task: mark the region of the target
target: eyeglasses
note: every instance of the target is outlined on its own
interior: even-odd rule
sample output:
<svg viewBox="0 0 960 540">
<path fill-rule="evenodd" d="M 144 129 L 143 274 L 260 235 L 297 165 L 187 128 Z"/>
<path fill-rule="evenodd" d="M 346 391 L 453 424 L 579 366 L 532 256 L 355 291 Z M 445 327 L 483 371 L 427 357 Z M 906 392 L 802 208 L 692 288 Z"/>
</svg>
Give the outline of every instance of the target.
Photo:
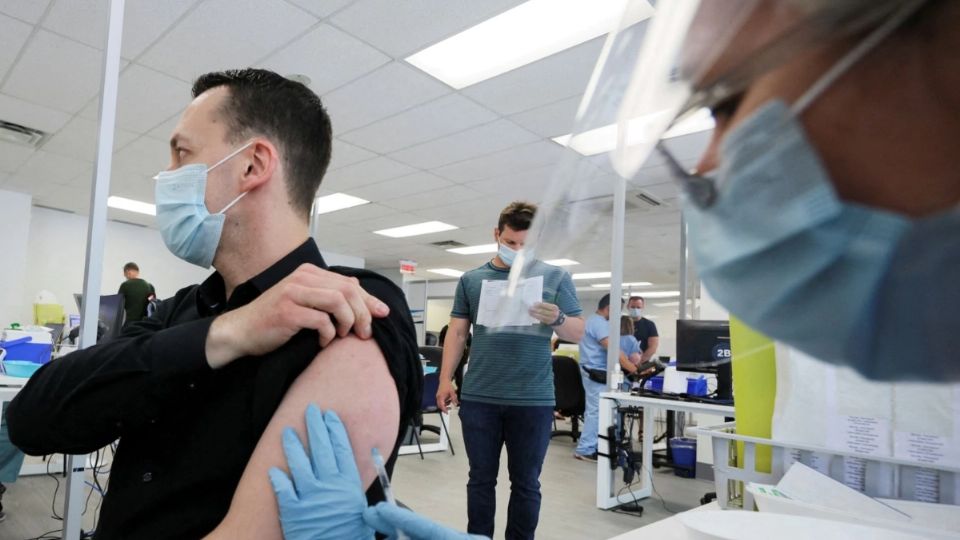
<svg viewBox="0 0 960 540">
<path fill-rule="evenodd" d="M 707 176 L 691 173 L 683 167 L 661 141 L 656 144 L 656 149 L 665 159 L 671 175 L 690 202 L 702 209 L 708 208 L 714 204 L 717 196 L 717 190 L 713 179 Z"/>
</svg>

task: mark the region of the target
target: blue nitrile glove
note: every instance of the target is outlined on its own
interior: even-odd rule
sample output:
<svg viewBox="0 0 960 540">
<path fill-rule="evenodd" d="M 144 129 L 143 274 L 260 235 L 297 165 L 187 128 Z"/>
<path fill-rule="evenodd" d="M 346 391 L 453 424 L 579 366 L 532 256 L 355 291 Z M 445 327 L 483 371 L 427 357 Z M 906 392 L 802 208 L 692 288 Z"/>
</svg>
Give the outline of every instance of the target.
<svg viewBox="0 0 960 540">
<path fill-rule="evenodd" d="M 404 508 L 385 502 L 381 502 L 374 506 L 367 507 L 363 513 L 363 519 L 369 526 L 386 535 L 391 539 L 397 538 L 399 530 L 412 540 L 489 540 L 487 536 L 473 535 L 457 531 L 434 522 L 427 518 Z"/>
<path fill-rule="evenodd" d="M 333 411 L 322 412 L 311 403 L 305 413 L 308 444 L 310 449 L 309 458 L 295 430 L 288 427 L 283 431 L 283 447 L 293 481 L 279 469 L 272 467 L 269 473 L 278 502 L 282 528 L 285 540 L 372 539 L 375 532 L 362 519 L 367 502 L 351 446 L 344 425 Z"/>
</svg>

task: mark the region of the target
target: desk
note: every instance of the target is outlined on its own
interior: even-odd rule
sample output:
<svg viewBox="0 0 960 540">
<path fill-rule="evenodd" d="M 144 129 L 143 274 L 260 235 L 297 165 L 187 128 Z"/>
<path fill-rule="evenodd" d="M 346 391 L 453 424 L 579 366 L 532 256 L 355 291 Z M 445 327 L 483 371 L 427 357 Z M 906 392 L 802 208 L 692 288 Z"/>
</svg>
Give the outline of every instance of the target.
<svg viewBox="0 0 960 540">
<path fill-rule="evenodd" d="M 652 474 L 654 429 L 653 424 L 656 414 L 661 411 L 673 411 L 706 414 L 729 417 L 734 417 L 734 407 L 730 405 L 722 405 L 636 396 L 622 392 L 605 392 L 600 394 L 599 419 L 599 434 L 606 438 L 607 428 L 613 424 L 615 412 L 618 406 L 640 407 L 644 409 L 643 422 L 642 459 L 644 474 L 639 475 L 639 486 L 628 489 L 618 496 L 615 489 L 615 478 L 619 469 L 611 470 L 609 458 L 598 455 L 597 468 L 597 508 L 608 509 L 651 496 L 652 492 L 651 480 Z M 599 438 L 598 443 L 598 454 L 608 454 L 610 450 L 610 443 L 604 438 Z"/>
<path fill-rule="evenodd" d="M 684 540 L 700 538 L 686 528 L 681 521 L 681 515 L 691 512 L 709 511 L 712 510 L 720 510 L 719 504 L 715 501 L 706 505 L 700 506 L 687 511 L 639 528 L 609 539 L 610 540 L 647 540 L 651 539 L 662 540 Z"/>
</svg>

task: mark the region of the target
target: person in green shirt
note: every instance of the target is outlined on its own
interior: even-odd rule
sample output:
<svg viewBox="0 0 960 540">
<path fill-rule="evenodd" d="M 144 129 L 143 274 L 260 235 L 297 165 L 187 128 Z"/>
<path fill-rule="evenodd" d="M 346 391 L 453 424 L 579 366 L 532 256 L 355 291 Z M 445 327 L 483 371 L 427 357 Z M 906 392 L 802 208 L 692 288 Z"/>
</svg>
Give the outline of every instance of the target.
<svg viewBox="0 0 960 540">
<path fill-rule="evenodd" d="M 139 266 L 133 262 L 128 262 L 123 269 L 126 280 L 120 285 L 118 293 L 124 296 L 124 303 L 125 319 L 124 326 L 133 322 L 141 320 L 147 316 L 147 306 L 156 296 L 154 287 L 150 283 L 139 277 Z"/>
</svg>

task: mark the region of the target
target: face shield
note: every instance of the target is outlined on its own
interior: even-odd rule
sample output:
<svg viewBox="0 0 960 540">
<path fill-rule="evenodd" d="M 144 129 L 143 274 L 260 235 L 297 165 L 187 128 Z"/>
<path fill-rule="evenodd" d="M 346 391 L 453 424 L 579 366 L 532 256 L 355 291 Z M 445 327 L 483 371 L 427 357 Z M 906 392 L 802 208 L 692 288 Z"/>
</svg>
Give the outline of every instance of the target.
<svg viewBox="0 0 960 540">
<path fill-rule="evenodd" d="M 593 311 L 592 293 L 609 292 L 612 227 L 614 212 L 614 187 L 621 177 L 627 181 L 626 215 L 628 224 L 623 272 L 624 292 L 645 295 L 645 287 L 677 281 L 677 275 L 659 275 L 647 280 L 652 265 L 679 267 L 667 256 L 643 244 L 631 245 L 631 212 L 645 212 L 646 235 L 663 237 L 675 253 L 681 220 L 675 209 L 682 201 L 708 207 L 718 195 L 712 179 L 687 172 L 705 149 L 713 123 L 712 112 L 741 94 L 761 75 L 809 49 L 830 40 L 860 36 L 908 8 L 913 10 L 924 1 L 878 0 L 674 0 L 658 3 L 654 17 L 645 21 L 641 14 L 650 4 L 640 0 L 628 2 L 621 20 L 608 35 L 577 112 L 573 132 L 553 139 L 567 148 L 541 200 L 525 246 L 512 265 L 509 283 L 499 300 L 486 306 L 493 328 L 518 332 L 532 331 L 536 326 L 518 325 L 516 315 L 537 299 L 524 282 L 542 273 L 539 262 L 575 258 L 581 265 L 570 269 L 586 315 Z M 670 304 L 669 291 L 652 291 L 669 299 L 656 304 Z M 577 276 L 605 276 L 591 281 L 577 281 Z"/>
</svg>

